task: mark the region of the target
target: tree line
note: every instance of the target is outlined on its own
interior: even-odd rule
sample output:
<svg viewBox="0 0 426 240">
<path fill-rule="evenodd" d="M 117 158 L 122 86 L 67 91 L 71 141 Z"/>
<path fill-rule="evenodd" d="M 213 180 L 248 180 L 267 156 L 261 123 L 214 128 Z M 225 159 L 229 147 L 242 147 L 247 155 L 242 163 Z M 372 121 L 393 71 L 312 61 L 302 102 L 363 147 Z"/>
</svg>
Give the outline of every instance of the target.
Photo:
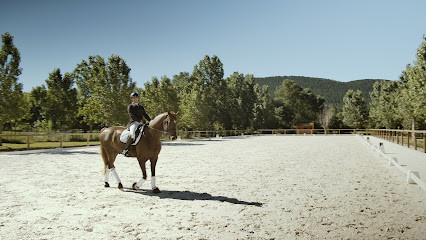
<svg viewBox="0 0 426 240">
<path fill-rule="evenodd" d="M 276 76 L 274 77 L 268 77 L 260 78 L 256 77 L 255 82 L 262 86 L 263 85 L 268 85 L 270 94 L 274 96 L 275 89 L 280 86 L 284 80 L 288 79 L 293 80 L 297 83 L 304 88 L 308 88 L 312 90 L 312 92 L 325 98 L 327 104 L 335 106 L 341 108 L 343 105 L 343 98 L 346 92 L 351 89 L 356 91 L 357 90 L 361 90 L 366 101 L 368 104 L 371 100 L 369 95 L 375 82 L 382 81 L 386 79 L 367 79 L 357 80 L 346 82 L 342 82 L 334 80 L 321 78 L 317 78 L 301 76 Z"/>
<path fill-rule="evenodd" d="M 141 101 L 151 118 L 168 110 L 180 112 L 179 130 L 217 130 L 273 128 L 294 128 L 297 123 L 315 122 L 317 128 L 357 128 L 374 127 L 381 128 L 412 127 L 414 123 L 423 128 L 425 124 L 425 60 L 426 38 L 418 49 L 416 61 L 402 73 L 400 81 L 382 81 L 376 82 L 370 95 L 372 102 L 368 105 L 361 91 L 348 90 L 343 99 L 343 107 L 338 107 L 328 104 L 324 97 L 314 94 L 310 89 L 301 87 L 295 80 L 285 79 L 271 95 L 268 87 L 257 84 L 253 75 L 236 72 L 225 78 L 222 61 L 216 56 L 206 56 L 195 65 L 192 73 L 182 72 L 170 78 L 166 76 L 154 77 L 139 89 L 130 76 L 131 69 L 123 59 L 117 55 L 113 55 L 106 59 L 100 56 L 90 56 L 79 63 L 71 73 L 62 73 L 60 69 L 55 69 L 51 72 L 43 85 L 33 88 L 30 93 L 23 93 L 19 77 L 21 73 L 19 50 L 13 45 L 13 36 L 6 32 L 2 36 L 2 46 L 0 54 L 0 102 L 0 133 L 3 128 L 18 128 L 24 130 L 39 129 L 47 131 L 52 130 L 68 131 L 72 129 L 97 130 L 105 126 L 124 125 L 128 122 L 127 108 L 130 92 L 139 91 Z"/>
</svg>

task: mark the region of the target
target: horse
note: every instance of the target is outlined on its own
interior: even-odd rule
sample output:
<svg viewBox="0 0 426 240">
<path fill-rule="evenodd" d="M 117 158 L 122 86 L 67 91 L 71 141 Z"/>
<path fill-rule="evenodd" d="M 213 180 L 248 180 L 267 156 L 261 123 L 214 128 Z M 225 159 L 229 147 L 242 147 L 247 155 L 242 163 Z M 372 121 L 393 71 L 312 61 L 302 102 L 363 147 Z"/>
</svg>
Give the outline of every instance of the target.
<svg viewBox="0 0 426 240">
<path fill-rule="evenodd" d="M 147 178 L 146 168 L 145 164 L 148 159 L 151 163 L 151 186 L 154 193 L 161 193 L 160 189 L 156 186 L 155 169 L 159 154 L 161 150 L 161 138 L 163 133 L 168 133 L 172 141 L 177 139 L 177 133 L 176 129 L 177 125 L 177 118 L 179 114 L 168 111 L 157 116 L 147 125 L 144 127 L 148 127 L 145 133 L 140 140 L 135 146 L 131 145 L 128 152 L 131 157 L 136 157 L 142 172 L 142 178 L 137 182 L 133 183 L 132 188 L 134 190 L 139 189 L 146 180 Z M 115 169 L 114 163 L 116 158 L 119 153 L 124 152 L 125 144 L 120 141 L 120 134 L 127 128 L 116 126 L 102 129 L 100 133 L 100 144 L 101 153 L 104 164 L 104 177 L 105 187 L 109 187 L 108 179 L 111 172 L 118 184 L 118 188 L 122 190 L 123 186 L 119 177 Z"/>
</svg>

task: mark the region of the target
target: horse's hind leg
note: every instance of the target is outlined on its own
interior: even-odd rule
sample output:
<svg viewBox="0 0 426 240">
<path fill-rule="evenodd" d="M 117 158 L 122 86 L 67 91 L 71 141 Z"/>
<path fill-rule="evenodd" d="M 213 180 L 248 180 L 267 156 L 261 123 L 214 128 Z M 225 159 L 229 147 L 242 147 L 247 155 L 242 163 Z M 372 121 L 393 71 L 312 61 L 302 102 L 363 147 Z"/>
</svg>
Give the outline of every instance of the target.
<svg viewBox="0 0 426 240">
<path fill-rule="evenodd" d="M 116 180 L 119 189 L 123 189 L 123 186 L 119 177 L 115 169 L 114 162 L 117 155 L 116 153 L 108 153 L 101 145 L 101 151 L 104 162 L 105 175 L 104 180 L 105 183 L 105 187 L 109 187 L 108 178 L 109 180 L 109 174 L 111 173 Z"/>
<path fill-rule="evenodd" d="M 117 184 L 118 182 L 118 187 L 119 189 L 123 189 L 123 186 L 119 177 L 115 169 L 116 168 L 113 168 L 109 169 L 111 170 L 111 174 L 113 175 L 116 180 Z"/>
<path fill-rule="evenodd" d="M 109 163 L 108 159 L 108 155 L 103 146 L 102 147 L 102 144 L 100 148 L 102 157 L 104 164 L 104 179 L 105 187 L 110 187 L 109 183 L 108 182 L 110 171 L 109 166 L 108 168 Z"/>
</svg>

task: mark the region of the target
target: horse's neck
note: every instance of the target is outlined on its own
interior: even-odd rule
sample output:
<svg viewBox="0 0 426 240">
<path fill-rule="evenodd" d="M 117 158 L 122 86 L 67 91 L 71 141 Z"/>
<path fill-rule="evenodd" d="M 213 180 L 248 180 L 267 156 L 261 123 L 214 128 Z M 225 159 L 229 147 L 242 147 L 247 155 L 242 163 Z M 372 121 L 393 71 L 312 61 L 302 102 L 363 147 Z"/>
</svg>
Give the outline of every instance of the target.
<svg viewBox="0 0 426 240">
<path fill-rule="evenodd" d="M 163 122 L 166 116 L 165 114 L 161 114 L 152 120 L 149 125 L 151 134 L 155 137 L 161 138 L 162 134 L 164 130 L 163 126 Z"/>
</svg>

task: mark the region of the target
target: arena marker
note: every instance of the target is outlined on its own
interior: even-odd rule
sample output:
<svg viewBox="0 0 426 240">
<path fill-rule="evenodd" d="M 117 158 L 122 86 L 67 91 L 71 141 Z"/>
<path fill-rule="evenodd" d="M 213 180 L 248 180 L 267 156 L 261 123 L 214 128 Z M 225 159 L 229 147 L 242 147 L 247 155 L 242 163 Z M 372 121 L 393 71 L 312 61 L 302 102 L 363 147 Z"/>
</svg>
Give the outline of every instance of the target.
<svg viewBox="0 0 426 240">
<path fill-rule="evenodd" d="M 389 164 L 390 166 L 394 166 L 396 162 L 397 164 L 398 162 L 398 161 L 396 157 L 393 157 L 389 158 Z"/>
<path fill-rule="evenodd" d="M 413 175 L 418 178 L 420 178 L 419 176 L 419 172 L 417 171 L 408 170 L 407 177 L 407 184 L 410 184 L 417 183 L 413 180 L 412 175 Z"/>
<path fill-rule="evenodd" d="M 379 148 L 384 154 L 385 151 L 383 142 L 380 142 L 379 144 Z"/>
</svg>

